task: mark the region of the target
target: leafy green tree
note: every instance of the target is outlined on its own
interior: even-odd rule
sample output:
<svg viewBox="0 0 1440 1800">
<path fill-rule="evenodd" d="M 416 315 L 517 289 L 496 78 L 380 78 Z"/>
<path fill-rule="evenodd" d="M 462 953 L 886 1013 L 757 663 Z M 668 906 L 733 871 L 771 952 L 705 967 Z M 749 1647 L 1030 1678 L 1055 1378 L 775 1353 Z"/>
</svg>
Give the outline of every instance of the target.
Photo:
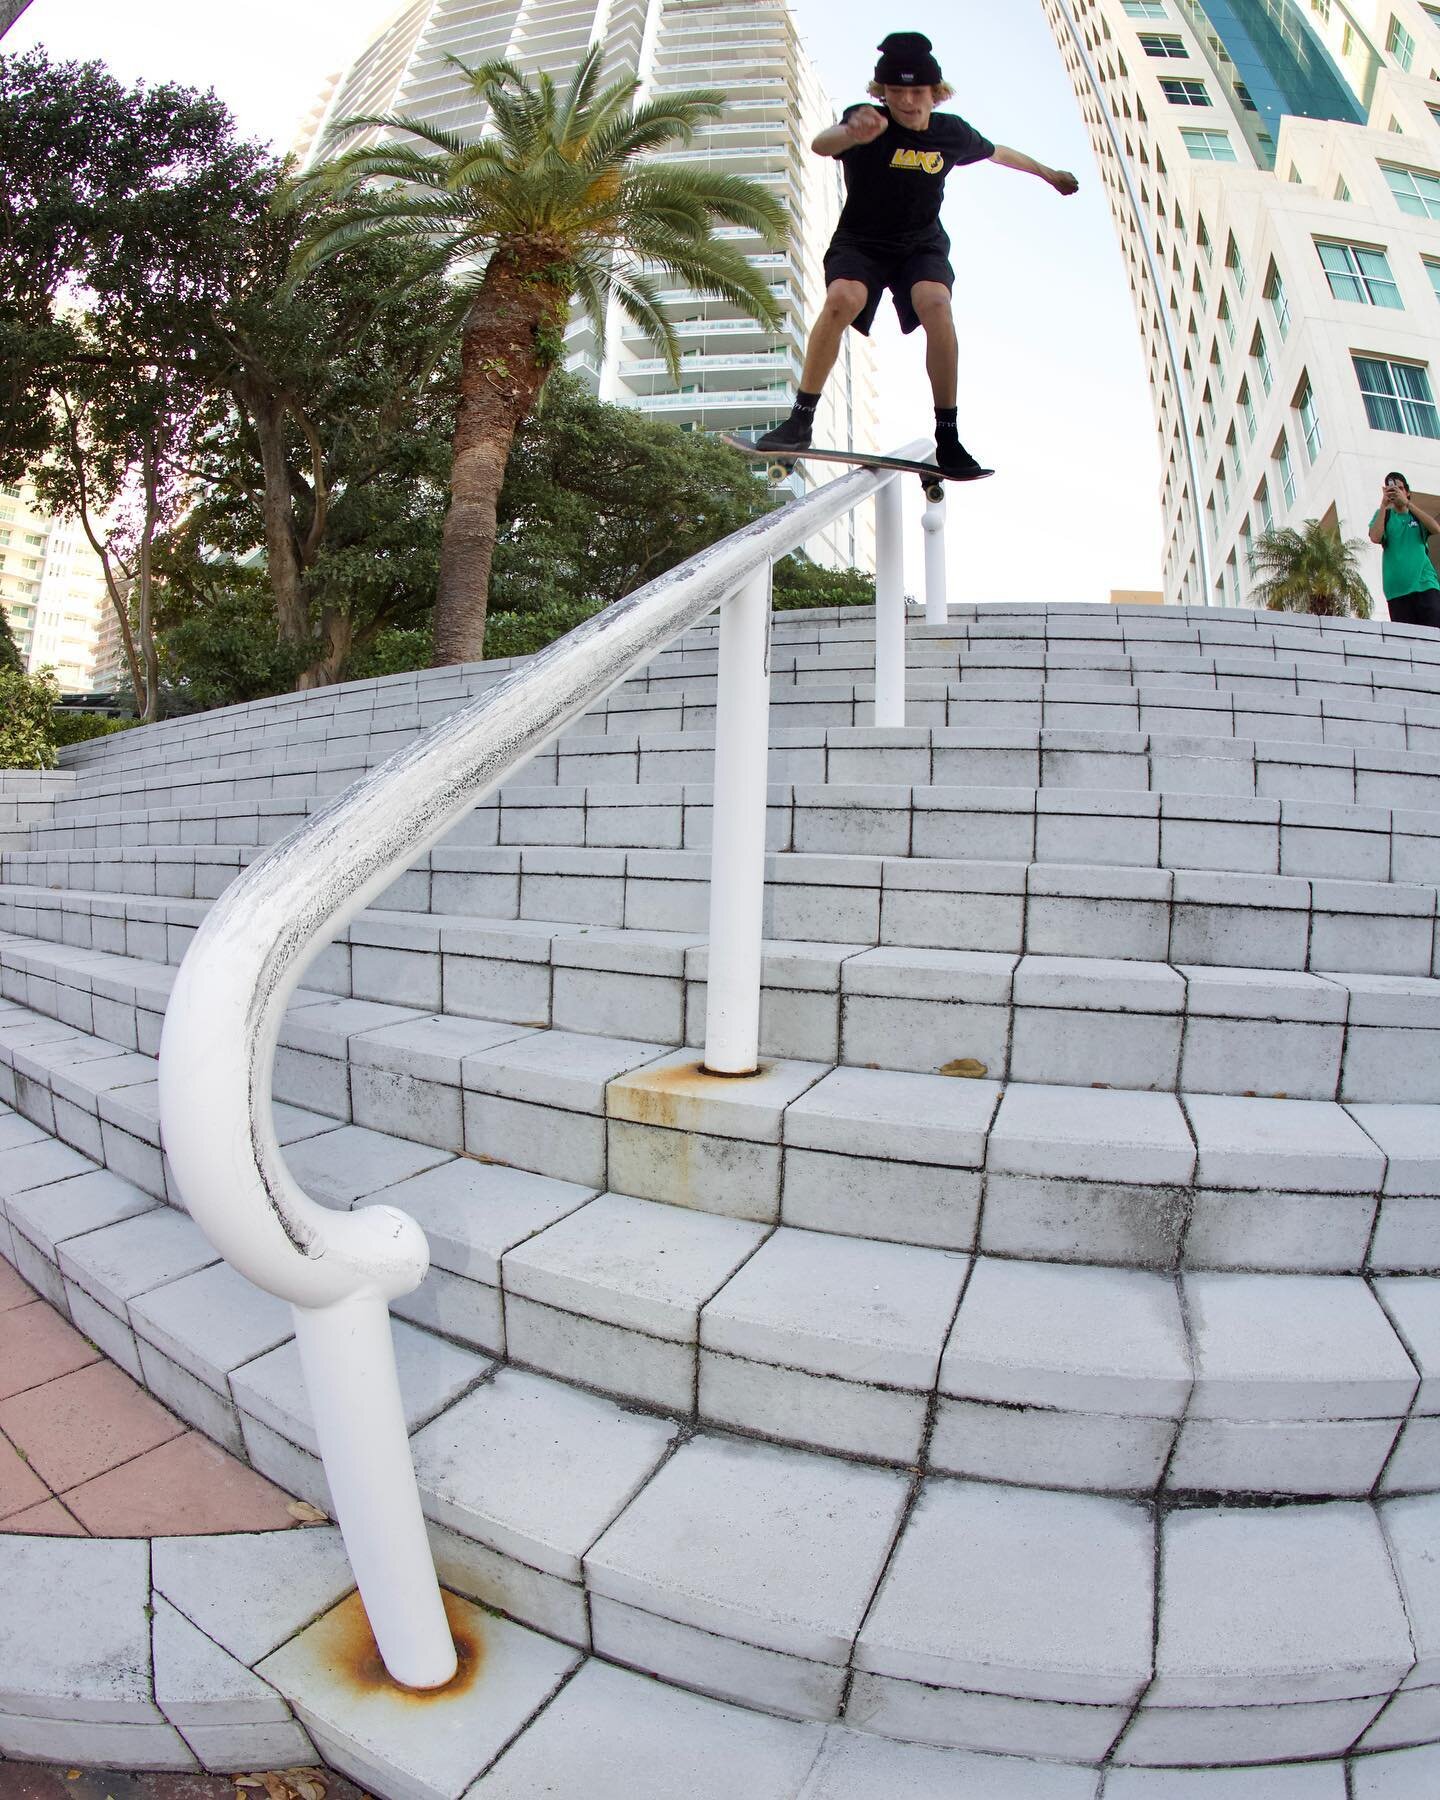
<svg viewBox="0 0 1440 1800">
<path fill-rule="evenodd" d="M 0 604 L 0 670 L 15 673 L 24 673 L 24 666 L 17 642 L 14 636 L 8 613 L 4 606 Z"/>
<path fill-rule="evenodd" d="M 497 540 L 490 585 L 490 610 L 519 614 L 559 602 L 609 604 L 769 510 L 776 502 L 744 457 L 708 435 L 687 432 L 628 408 L 600 402 L 574 377 L 559 371 L 551 378 L 539 407 L 518 427 L 498 504 Z"/>
<path fill-rule="evenodd" d="M 47 511 L 78 517 L 102 564 L 125 644 L 132 686 L 143 717 L 154 717 L 158 673 L 152 633 L 152 552 L 157 529 L 181 507 L 193 422 L 213 376 L 206 352 L 216 312 L 233 288 L 274 183 L 274 164 L 260 148 L 237 141 L 230 115 L 215 97 L 172 86 L 124 88 L 98 64 L 52 64 L 40 51 L 0 62 L 0 216 L 9 254 L 0 265 L 0 475 L 29 474 Z"/>
<path fill-rule="evenodd" d="M 58 697 L 58 688 L 53 674 L 46 670 L 33 677 L 18 670 L 0 669 L 0 769 L 48 769 L 55 766 L 56 752 L 50 725 L 51 714 Z"/>
<path fill-rule="evenodd" d="M 378 239 L 359 242 L 348 257 L 320 264 L 295 285 L 286 273 L 300 237 L 324 227 L 325 210 L 312 201 L 270 213 L 257 233 L 252 274 L 218 318 L 212 351 L 223 410 L 216 413 L 198 469 L 202 497 L 186 528 L 189 540 L 242 556 L 263 548 L 282 645 L 310 650 L 297 681 L 302 688 L 329 682 L 379 631 L 413 622 L 433 603 L 457 392 L 457 328 L 465 300 L 410 244 Z"/>
<path fill-rule="evenodd" d="M 1361 539 L 1343 540 L 1337 530 L 1312 517 L 1299 529 L 1289 527 L 1274 529 L 1257 537 L 1250 561 L 1251 572 L 1259 578 L 1254 589 L 1256 600 L 1269 609 L 1308 613 L 1319 616 L 1371 618 L 1373 608 L 1372 597 L 1360 571 Z"/>
<path fill-rule="evenodd" d="M 12 481 L 29 472 L 64 436 L 64 420 L 52 403 L 79 363 L 114 354 L 113 345 L 80 344 L 76 325 L 82 312 L 115 315 L 142 303 L 152 315 L 161 302 L 173 311 L 189 302 L 192 323 L 213 297 L 216 239 L 246 234 L 267 196 L 254 179 L 270 160 L 259 147 L 236 142 L 231 117 L 216 97 L 167 83 L 126 89 L 99 63 L 53 62 L 39 49 L 0 60 L 0 355 L 0 480 Z"/>
<path fill-rule="evenodd" d="M 610 298 L 656 337 L 673 369 L 679 366 L 675 335 L 659 304 L 661 276 L 722 297 L 771 323 L 777 311 L 765 282 L 733 245 L 712 235 L 718 223 L 779 237 L 785 218 L 777 202 L 756 183 L 713 171 L 643 160 L 669 141 L 689 142 L 700 123 L 720 117 L 724 96 L 703 90 L 665 94 L 636 105 L 639 83 L 628 78 L 601 88 L 599 46 L 587 53 L 563 94 L 544 73 L 532 82 L 509 62 L 493 62 L 463 73 L 493 127 L 475 142 L 417 119 L 365 117 L 344 122 L 345 127 L 382 129 L 418 142 L 384 141 L 351 151 L 307 176 L 304 189 L 332 194 L 340 210 L 311 234 L 295 261 L 297 276 L 369 239 L 396 238 L 424 245 L 436 265 L 453 269 L 467 303 L 462 333 L 460 392 L 434 624 L 435 660 L 443 664 L 481 655 L 498 508 L 512 438 L 560 358 L 571 300 L 578 296 L 600 332 Z"/>
</svg>

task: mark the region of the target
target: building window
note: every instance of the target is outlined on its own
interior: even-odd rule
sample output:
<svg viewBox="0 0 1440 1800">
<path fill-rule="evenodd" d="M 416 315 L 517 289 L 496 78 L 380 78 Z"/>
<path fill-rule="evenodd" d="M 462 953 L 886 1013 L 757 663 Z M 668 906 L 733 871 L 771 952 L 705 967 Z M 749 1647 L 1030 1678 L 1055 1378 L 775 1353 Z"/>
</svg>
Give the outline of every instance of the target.
<svg viewBox="0 0 1440 1800">
<path fill-rule="evenodd" d="M 1257 424 L 1248 379 L 1242 379 L 1238 394 L 1238 402 L 1245 425 L 1248 438 L 1253 441 L 1256 435 Z"/>
<path fill-rule="evenodd" d="M 1384 252 L 1377 249 L 1337 242 L 1317 241 L 1316 247 L 1332 293 L 1338 299 L 1398 310 L 1404 308 Z"/>
<path fill-rule="evenodd" d="M 1353 27 L 1347 20 L 1343 29 L 1341 50 L 1342 58 L 1348 58 L 1351 54 L 1354 46 L 1355 36 Z"/>
<path fill-rule="evenodd" d="M 1349 203 L 1353 197 L 1343 176 L 1338 178 L 1335 193 L 1335 200 L 1344 203 Z"/>
<path fill-rule="evenodd" d="M 1247 278 L 1236 240 L 1233 233 L 1228 235 L 1225 265 L 1235 281 L 1237 296 L 1244 297 Z"/>
<path fill-rule="evenodd" d="M 1277 267 L 1272 260 L 1264 291 L 1265 298 L 1269 302 L 1282 340 L 1288 336 L 1290 325 L 1290 312 L 1288 299 Z"/>
<path fill-rule="evenodd" d="M 1425 366 L 1366 357 L 1352 355 L 1369 423 L 1373 429 L 1440 439 L 1440 415 L 1437 411 Z"/>
<path fill-rule="evenodd" d="M 1238 159 L 1228 136 L 1224 131 L 1183 128 L 1180 134 L 1191 159 L 1221 163 L 1235 163 Z"/>
<path fill-rule="evenodd" d="M 1233 347 L 1235 340 L 1235 327 L 1227 297 L 1222 293 L 1218 309 L 1218 319 L 1224 330 L 1229 344 Z"/>
<path fill-rule="evenodd" d="M 1437 299 L 1440 299 L 1440 260 L 1433 259 L 1427 257 L 1422 259 Z"/>
<path fill-rule="evenodd" d="M 1296 487 L 1293 468 L 1287 435 L 1282 431 L 1275 448 L 1274 458 L 1279 476 L 1284 504 L 1287 510 L 1294 505 L 1296 494 Z"/>
<path fill-rule="evenodd" d="M 1197 107 L 1208 107 L 1212 104 L 1203 80 L 1196 78 L 1172 78 L 1160 79 L 1160 86 L 1167 100 L 1174 105 Z"/>
<path fill-rule="evenodd" d="M 1313 391 L 1307 374 L 1302 380 L 1300 389 L 1296 397 L 1295 406 L 1299 416 L 1308 459 L 1310 463 L 1314 464 L 1323 446 L 1323 437 Z"/>
<path fill-rule="evenodd" d="M 1323 22 L 1329 22 L 1331 0 L 1310 0 L 1310 10 L 1320 17 Z"/>
<path fill-rule="evenodd" d="M 1267 480 L 1263 478 L 1255 495 L 1262 533 L 1267 533 L 1273 529 L 1273 514 Z"/>
<path fill-rule="evenodd" d="M 1140 33 L 1139 38 L 1140 44 L 1149 57 L 1164 59 L 1184 59 L 1188 54 L 1184 42 L 1178 35 L 1167 33 Z"/>
<path fill-rule="evenodd" d="M 1213 261 L 1213 245 L 1203 215 L 1197 215 L 1197 246 L 1203 253 L 1208 264 Z"/>
<path fill-rule="evenodd" d="M 1123 10 L 1127 17 L 1135 20 L 1148 21 L 1166 18 L 1165 8 L 1160 0 L 1123 0 Z"/>
<path fill-rule="evenodd" d="M 1268 396 L 1273 385 L 1273 369 L 1265 340 L 1261 331 L 1257 328 L 1252 342 L 1251 355 L 1256 362 L 1264 393 Z"/>
<path fill-rule="evenodd" d="M 1392 14 L 1386 40 L 1386 49 L 1407 73 L 1411 69 L 1415 45 L 1415 41 L 1398 19 Z"/>
<path fill-rule="evenodd" d="M 1258 113 L 1258 108 L 1248 88 L 1244 82 L 1236 80 L 1233 84 L 1235 94 L 1243 109 L 1252 113 Z"/>
<path fill-rule="evenodd" d="M 1410 215 L 1440 220 L 1440 178 L 1433 173 L 1382 164 L 1382 169 L 1393 196 L 1402 211 Z"/>
</svg>

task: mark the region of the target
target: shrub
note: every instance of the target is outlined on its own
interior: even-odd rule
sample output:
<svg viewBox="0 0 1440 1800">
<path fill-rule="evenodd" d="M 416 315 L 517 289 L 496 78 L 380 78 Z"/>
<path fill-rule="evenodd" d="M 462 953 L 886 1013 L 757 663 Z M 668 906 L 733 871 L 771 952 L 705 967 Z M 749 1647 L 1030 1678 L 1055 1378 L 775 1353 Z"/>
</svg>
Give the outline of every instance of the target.
<svg viewBox="0 0 1440 1800">
<path fill-rule="evenodd" d="M 56 765 L 56 750 L 51 728 L 51 714 L 59 694 L 54 675 L 45 670 L 33 677 L 11 669 L 0 668 L 0 769 L 50 769 Z"/>
<path fill-rule="evenodd" d="M 55 745 L 62 747 L 131 728 L 137 721 L 131 718 L 115 717 L 73 708 L 59 707 L 52 712 L 50 723 L 51 733 Z"/>
</svg>

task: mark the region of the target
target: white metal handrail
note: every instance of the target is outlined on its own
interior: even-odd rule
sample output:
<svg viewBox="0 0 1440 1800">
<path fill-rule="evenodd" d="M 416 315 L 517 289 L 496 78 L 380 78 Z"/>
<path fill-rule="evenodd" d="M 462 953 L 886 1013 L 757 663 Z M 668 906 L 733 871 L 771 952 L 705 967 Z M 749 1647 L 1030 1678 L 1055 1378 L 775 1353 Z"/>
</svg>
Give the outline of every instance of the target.
<svg viewBox="0 0 1440 1800">
<path fill-rule="evenodd" d="M 223 1257 L 256 1284 L 293 1304 L 300 1357 L 337 1520 L 382 1659 L 398 1684 L 421 1689 L 445 1685 L 457 1668 L 414 1479 L 389 1323 L 388 1302 L 418 1285 L 428 1269 L 428 1243 L 414 1219 L 388 1204 L 337 1213 L 308 1198 L 287 1170 L 272 1121 L 272 1069 L 284 1011 L 307 966 L 323 946 L 459 819 L 591 705 L 707 614 L 721 606 L 706 1066 L 727 1075 L 754 1072 L 757 1059 L 769 681 L 767 657 L 771 565 L 871 495 L 877 496 L 876 723 L 904 723 L 904 611 L 895 472 L 859 469 L 735 533 L 586 622 L 335 797 L 249 867 L 213 904 L 181 965 L 166 1012 L 158 1072 L 163 1145 L 189 1212 Z"/>
</svg>

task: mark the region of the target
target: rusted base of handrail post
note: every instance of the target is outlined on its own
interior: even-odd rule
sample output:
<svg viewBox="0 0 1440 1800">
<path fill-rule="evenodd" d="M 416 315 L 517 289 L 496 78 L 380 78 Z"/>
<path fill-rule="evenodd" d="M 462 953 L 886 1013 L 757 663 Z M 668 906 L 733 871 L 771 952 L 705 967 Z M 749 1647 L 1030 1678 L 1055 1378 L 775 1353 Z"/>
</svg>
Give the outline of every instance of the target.
<svg viewBox="0 0 1440 1800">
<path fill-rule="evenodd" d="M 378 1292 L 360 1292 L 322 1308 L 293 1307 L 298 1346 L 334 1510 L 377 1646 L 390 1676 L 402 1687 L 423 1690 L 447 1686 L 458 1670 L 456 1650 L 445 1613 L 419 1501 L 399 1387 L 388 1304 Z"/>
</svg>

